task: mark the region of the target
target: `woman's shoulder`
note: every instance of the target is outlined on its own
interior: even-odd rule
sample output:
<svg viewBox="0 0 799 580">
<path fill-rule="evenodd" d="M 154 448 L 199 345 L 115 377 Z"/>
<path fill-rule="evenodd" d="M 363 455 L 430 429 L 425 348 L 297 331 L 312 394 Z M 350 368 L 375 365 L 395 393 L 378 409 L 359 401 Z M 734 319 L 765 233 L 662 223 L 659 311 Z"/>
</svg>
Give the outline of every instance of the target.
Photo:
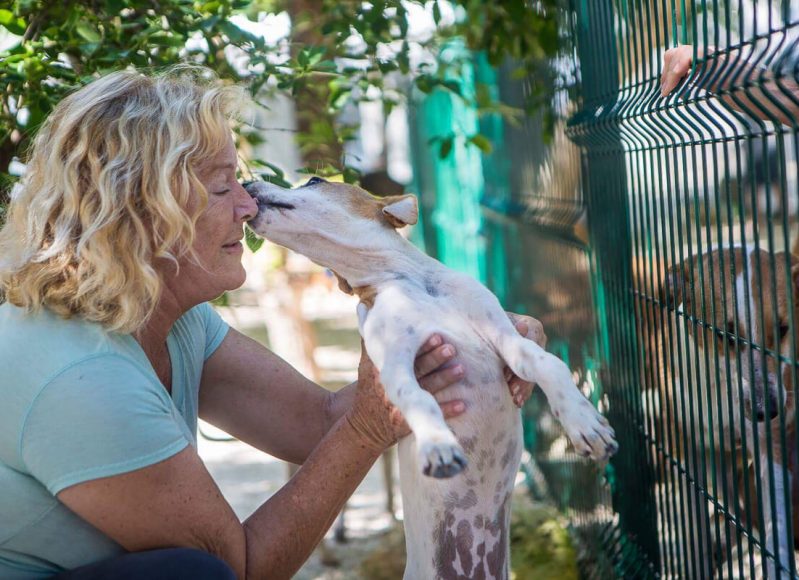
<svg viewBox="0 0 799 580">
<path fill-rule="evenodd" d="M 60 371 L 83 360 L 99 357 L 129 358 L 132 364 L 138 364 L 137 354 L 132 337 L 108 332 L 100 325 L 75 318 L 65 319 L 45 308 L 30 312 L 8 303 L 0 304 L 0 384 L 8 384 L 9 374 L 13 373 L 15 379 L 12 383 L 18 388 L 23 384 L 35 387 Z"/>
</svg>

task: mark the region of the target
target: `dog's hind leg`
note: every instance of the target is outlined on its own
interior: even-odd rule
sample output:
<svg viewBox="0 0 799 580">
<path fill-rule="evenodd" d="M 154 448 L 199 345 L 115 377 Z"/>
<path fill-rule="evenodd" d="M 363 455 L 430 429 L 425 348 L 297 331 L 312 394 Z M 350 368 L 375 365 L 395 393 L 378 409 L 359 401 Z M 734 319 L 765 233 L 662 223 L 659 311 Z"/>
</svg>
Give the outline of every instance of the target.
<svg viewBox="0 0 799 580">
<path fill-rule="evenodd" d="M 579 454 L 597 459 L 606 459 L 618 449 L 614 432 L 606 420 L 581 393 L 576 387 L 566 364 L 552 354 L 548 353 L 534 342 L 518 335 L 510 322 L 506 319 L 492 341 L 498 352 L 515 374 L 525 380 L 537 383 L 545 394 L 554 414 L 559 420 Z"/>
</svg>

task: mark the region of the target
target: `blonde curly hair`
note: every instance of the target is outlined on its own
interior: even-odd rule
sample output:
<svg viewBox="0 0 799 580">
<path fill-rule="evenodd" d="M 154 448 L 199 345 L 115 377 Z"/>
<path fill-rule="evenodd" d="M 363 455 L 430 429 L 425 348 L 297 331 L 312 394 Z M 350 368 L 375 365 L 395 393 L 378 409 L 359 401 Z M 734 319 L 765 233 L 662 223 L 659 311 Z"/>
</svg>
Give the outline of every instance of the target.
<svg viewBox="0 0 799 580">
<path fill-rule="evenodd" d="M 6 223 L 0 232 L 0 298 L 31 311 L 46 307 L 66 318 L 76 315 L 117 332 L 132 333 L 146 322 L 159 298 L 163 284 L 153 265 L 157 258 L 174 260 L 191 252 L 196 219 L 207 204 L 208 194 L 195 173 L 198 164 L 221 151 L 231 138 L 231 124 L 248 102 L 241 87 L 223 84 L 205 68 L 182 65 L 152 76 L 129 70 L 111 73 L 77 90 L 59 103 L 38 132 L 31 149 L 22 186 L 9 205 Z"/>
</svg>

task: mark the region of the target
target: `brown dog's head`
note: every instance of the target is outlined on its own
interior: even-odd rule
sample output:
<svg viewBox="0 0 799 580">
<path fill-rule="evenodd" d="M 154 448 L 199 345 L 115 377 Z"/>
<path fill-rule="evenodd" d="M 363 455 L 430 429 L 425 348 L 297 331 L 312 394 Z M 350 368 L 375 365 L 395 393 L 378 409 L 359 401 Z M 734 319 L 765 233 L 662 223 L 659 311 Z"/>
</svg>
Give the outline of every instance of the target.
<svg viewBox="0 0 799 580">
<path fill-rule="evenodd" d="M 716 386 L 739 394 L 743 397 L 745 415 L 754 422 L 774 419 L 780 412 L 793 410 L 791 366 L 793 344 L 799 345 L 799 258 L 790 255 L 787 267 L 785 253 L 770 254 L 763 250 L 731 249 L 715 250 L 671 268 L 664 283 L 664 298 L 667 305 L 675 309 L 688 319 L 687 330 L 700 352 L 699 357 L 709 356 L 710 381 L 714 383 L 717 370 L 712 357 L 719 359 L 719 375 L 726 377 L 726 384 Z M 793 413 L 785 413 L 786 420 L 791 420 Z M 780 393 L 778 375 L 783 379 Z"/>
</svg>

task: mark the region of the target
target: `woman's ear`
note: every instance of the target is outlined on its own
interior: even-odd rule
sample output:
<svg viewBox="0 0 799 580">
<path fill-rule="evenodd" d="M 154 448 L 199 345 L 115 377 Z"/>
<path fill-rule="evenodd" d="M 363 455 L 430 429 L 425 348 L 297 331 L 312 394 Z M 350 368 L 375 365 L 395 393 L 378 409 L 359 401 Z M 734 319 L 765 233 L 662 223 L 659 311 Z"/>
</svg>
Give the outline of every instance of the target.
<svg viewBox="0 0 799 580">
<path fill-rule="evenodd" d="M 382 210 L 383 214 L 391 226 L 395 228 L 400 228 L 409 225 L 416 224 L 418 219 L 418 206 L 416 196 L 412 194 L 404 194 L 406 195 L 394 196 L 384 198 L 385 204 Z"/>
</svg>

